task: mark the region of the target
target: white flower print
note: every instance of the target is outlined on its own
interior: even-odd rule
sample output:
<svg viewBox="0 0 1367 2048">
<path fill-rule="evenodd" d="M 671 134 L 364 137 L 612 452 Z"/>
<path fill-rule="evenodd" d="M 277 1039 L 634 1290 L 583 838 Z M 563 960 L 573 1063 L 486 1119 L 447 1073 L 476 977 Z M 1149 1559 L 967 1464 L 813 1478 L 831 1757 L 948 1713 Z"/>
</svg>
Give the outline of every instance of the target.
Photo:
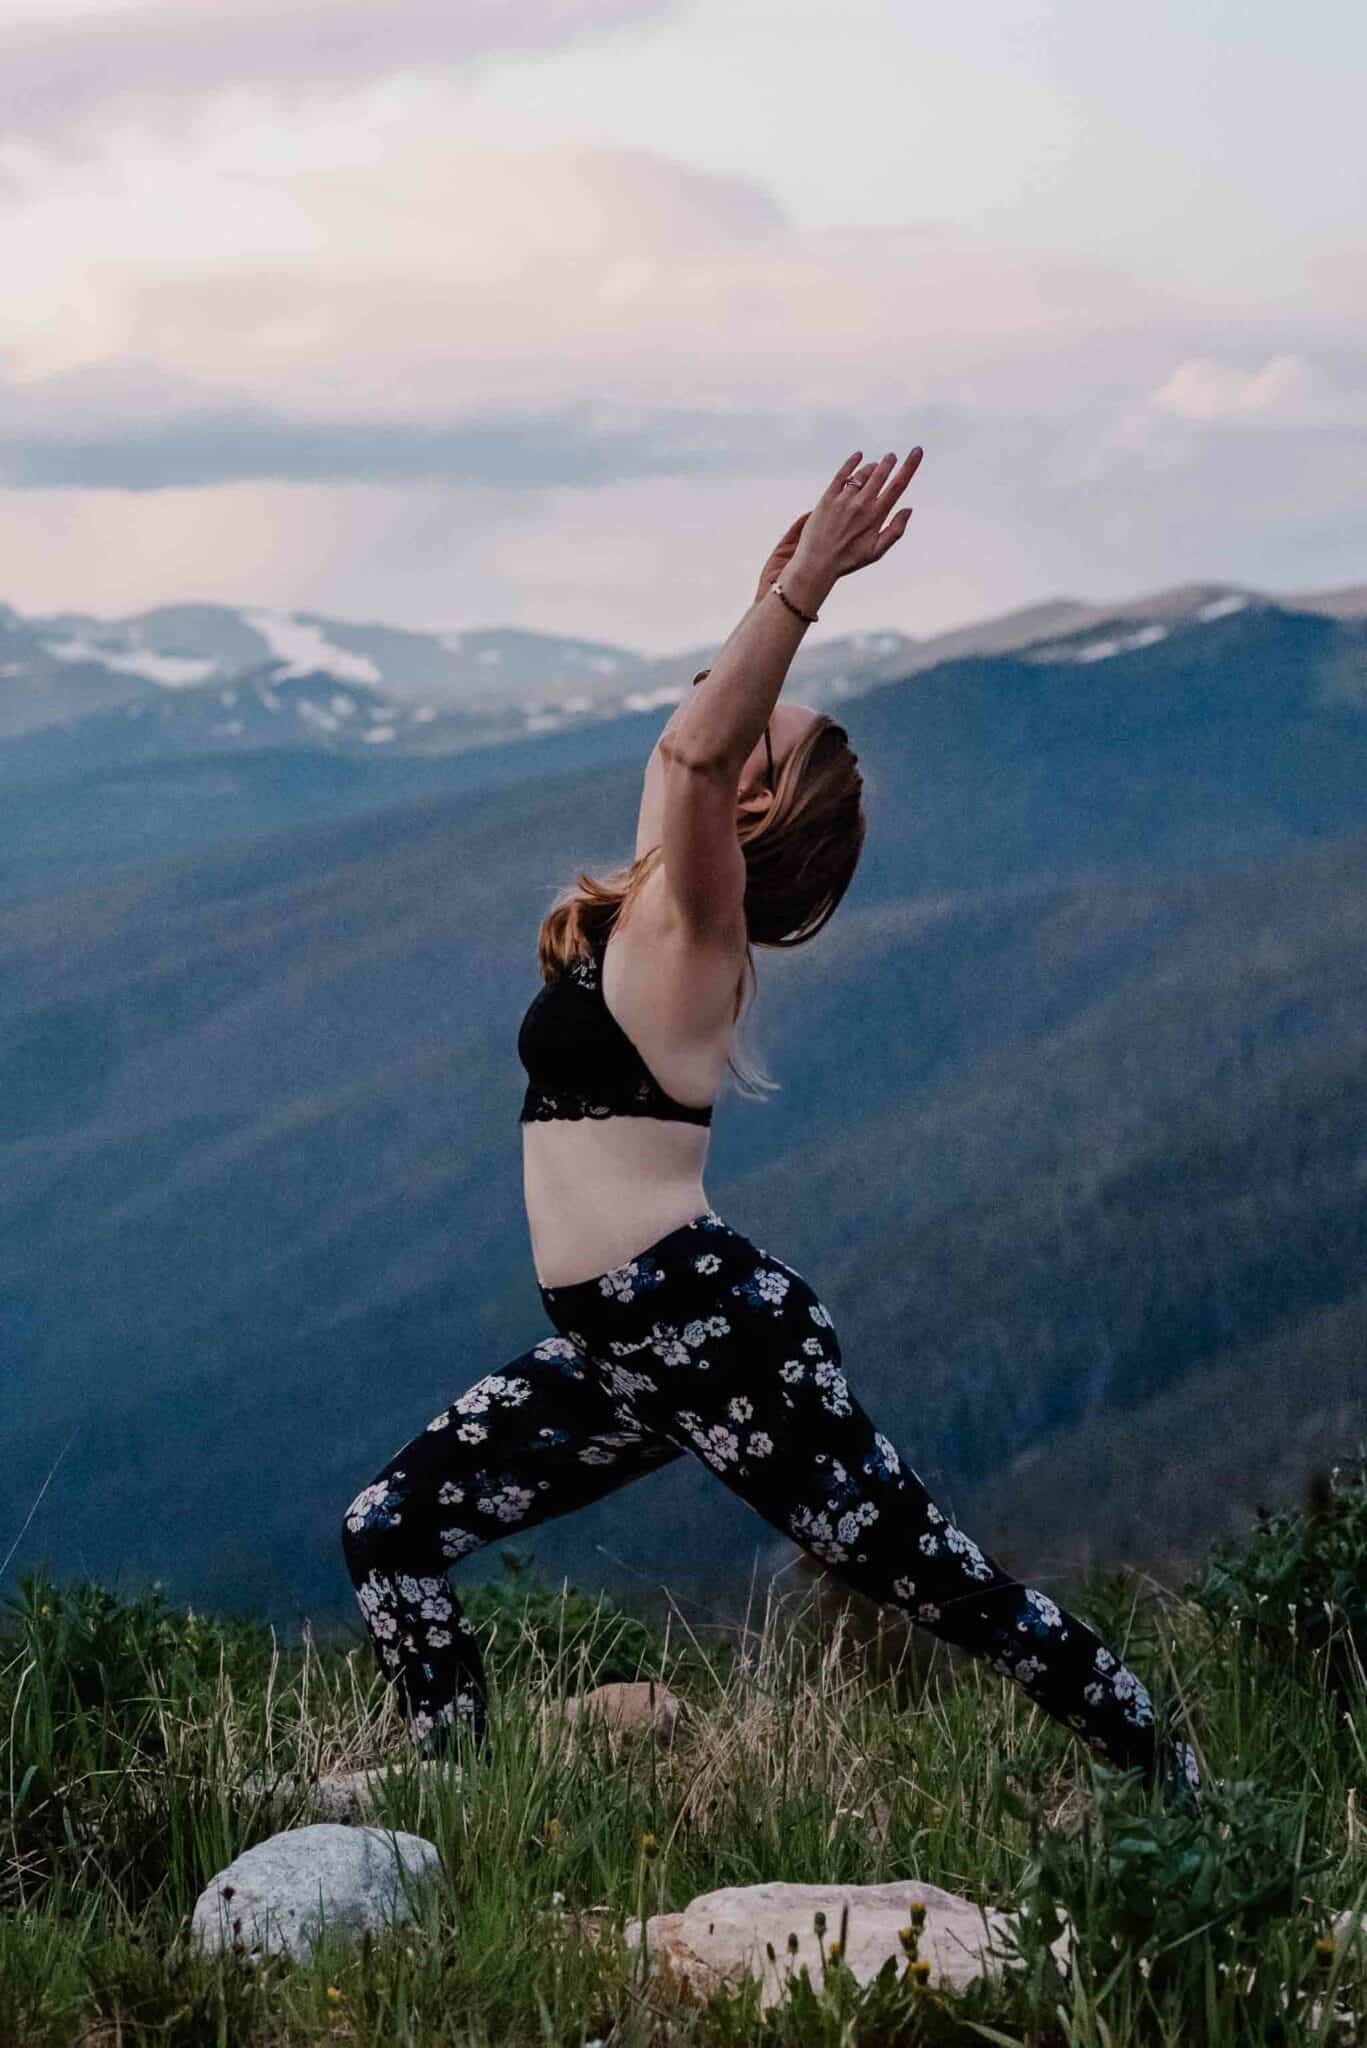
<svg viewBox="0 0 1367 2048">
<path fill-rule="evenodd" d="M 1149 1696 L 1142 1682 L 1134 1672 L 1124 1665 L 1120 1665 L 1112 1675 L 1112 1687 L 1115 1697 L 1123 1702 L 1132 1701 L 1140 1705 L 1149 1705 Z"/>
<path fill-rule="evenodd" d="M 716 1469 L 721 1470 L 728 1463 L 739 1462 L 740 1448 L 738 1436 L 723 1425 L 717 1424 L 708 1429 L 694 1433 L 694 1438 L 707 1461 Z"/>
<path fill-rule="evenodd" d="M 484 1425 L 474 1422 L 465 1422 L 460 1425 L 456 1433 L 460 1440 L 472 1444 L 478 1443 L 486 1439 L 488 1435 L 488 1430 Z"/>
<path fill-rule="evenodd" d="M 419 1610 L 421 1618 L 431 1620 L 449 1620 L 452 1614 L 452 1605 L 449 1598 L 430 1597 L 423 1599 Z"/>
<path fill-rule="evenodd" d="M 428 1431 L 437 1431 L 448 1427 L 450 1422 L 450 1411 L 448 1410 L 433 1418 L 426 1426 Z"/>
<path fill-rule="evenodd" d="M 857 1541 L 859 1530 L 877 1519 L 878 1510 L 869 1503 L 865 1502 L 842 1515 L 837 1526 L 837 1533 L 841 1541 L 852 1544 Z"/>
<path fill-rule="evenodd" d="M 824 1345 L 821 1339 L 814 1336 L 804 1339 L 801 1347 L 808 1356 L 820 1358 L 824 1355 Z"/>
<path fill-rule="evenodd" d="M 534 1494 L 531 1490 L 508 1484 L 494 1492 L 480 1498 L 478 1505 L 481 1512 L 496 1515 L 499 1520 L 509 1522 L 521 1519 L 534 1500 Z"/>
<path fill-rule="evenodd" d="M 809 1313 L 811 1320 L 820 1327 L 833 1328 L 832 1318 L 820 1302 L 809 1304 Z"/>
<path fill-rule="evenodd" d="M 455 1411 L 464 1414 L 478 1414 L 486 1412 L 491 1402 L 497 1402 L 503 1405 L 519 1405 L 529 1397 L 531 1391 L 530 1382 L 524 1378 L 494 1374 L 487 1376 L 459 1398 L 454 1405 Z"/>
<path fill-rule="evenodd" d="M 922 1533 L 918 1540 L 919 1546 L 923 1553 L 929 1556 L 937 1555 L 940 1550 L 940 1542 L 933 1532 L 928 1531 Z"/>
<path fill-rule="evenodd" d="M 621 1400 L 630 1401 L 634 1395 L 640 1392 L 653 1392 L 657 1390 L 657 1382 L 645 1373 L 634 1373 L 623 1367 L 610 1363 L 606 1367 L 606 1376 L 614 1394 Z"/>
<path fill-rule="evenodd" d="M 922 1601 L 918 1607 L 917 1615 L 920 1620 L 928 1624 L 940 1621 L 942 1611 L 940 1607 L 931 1601 Z"/>
<path fill-rule="evenodd" d="M 703 1253 L 694 1259 L 693 1264 L 694 1270 L 702 1274 L 710 1275 L 719 1271 L 721 1267 L 721 1261 L 717 1254 L 711 1253 Z"/>
<path fill-rule="evenodd" d="M 1094 1665 L 1097 1670 L 1103 1672 L 1108 1672 L 1115 1666 L 1117 1661 L 1113 1653 L 1103 1647 L 1099 1647 L 1096 1652 L 1094 1660 Z"/>
<path fill-rule="evenodd" d="M 780 1368 L 780 1377 L 789 1384 L 793 1384 L 803 1379 L 806 1369 L 800 1360 L 788 1360 Z"/>
<path fill-rule="evenodd" d="M 640 1261 L 633 1259 L 603 1275 L 599 1282 L 599 1289 L 604 1296 L 624 1302 L 630 1302 L 635 1298 L 638 1281 L 644 1276 Z"/>
<path fill-rule="evenodd" d="M 568 1362 L 579 1355 L 574 1345 L 565 1339 L 558 1336 L 546 1339 L 533 1348 L 533 1356 L 542 1362 L 564 1361 Z"/>
<path fill-rule="evenodd" d="M 986 1562 L 978 1545 L 961 1530 L 953 1525 L 946 1525 L 945 1540 L 950 1549 L 961 1556 L 965 1570 L 973 1579 L 983 1580 L 992 1578 L 992 1569 Z"/>
<path fill-rule="evenodd" d="M 927 1502 L 925 1509 L 925 1516 L 928 1523 L 939 1525 L 944 1522 L 945 1518 L 939 1509 L 931 1502 Z"/>
<path fill-rule="evenodd" d="M 686 1365 L 691 1361 L 687 1344 L 681 1341 L 678 1331 L 669 1325 L 655 1324 L 651 1336 L 651 1349 L 664 1365 Z"/>
<path fill-rule="evenodd" d="M 847 1382 L 841 1369 L 830 1362 L 824 1362 L 814 1367 L 813 1378 L 822 1391 L 822 1406 L 832 1414 L 845 1415 L 851 1412 Z"/>
<path fill-rule="evenodd" d="M 1098 1682 L 1093 1681 L 1083 1688 L 1083 1696 L 1089 1703 L 1095 1706 L 1100 1705 L 1105 1695 L 1105 1687 Z"/>
<path fill-rule="evenodd" d="M 1060 1609 L 1054 1601 L 1037 1589 L 1026 1588 L 1026 1599 L 1048 1626 L 1053 1628 L 1062 1627 L 1062 1618 Z M 1023 1627 L 1022 1623 L 1018 1622 L 1017 1627 Z"/>
<path fill-rule="evenodd" d="M 440 1532 L 439 1538 L 443 1556 L 453 1560 L 458 1559 L 481 1547 L 484 1539 L 477 1534 L 458 1528 L 450 1528 Z"/>
<path fill-rule="evenodd" d="M 827 1514 L 802 1508 L 792 1517 L 789 1524 L 791 1532 L 798 1541 L 813 1554 L 831 1563 L 840 1563 L 847 1560 L 849 1554 L 847 1546 L 837 1540 Z"/>
<path fill-rule="evenodd" d="M 773 1450 L 773 1441 L 767 1432 L 757 1431 L 752 1434 L 748 1440 L 747 1449 L 749 1454 L 758 1457 L 769 1456 Z"/>
<path fill-rule="evenodd" d="M 366 1527 L 371 1509 L 384 1507 L 390 1498 L 390 1487 L 387 1480 L 380 1480 L 362 1490 L 351 1503 L 346 1515 L 346 1527 L 353 1533 L 359 1533 Z M 401 1521 L 401 1514 L 390 1514 L 386 1519 L 394 1525 Z"/>
<path fill-rule="evenodd" d="M 396 1604 L 396 1597 L 392 1581 L 382 1574 L 371 1571 L 356 1589 L 356 1597 L 364 1613 L 373 1614 L 383 1606 Z"/>
<path fill-rule="evenodd" d="M 758 1267 L 752 1277 L 762 1300 L 781 1304 L 789 1290 L 791 1283 L 785 1274 L 765 1267 Z"/>
<path fill-rule="evenodd" d="M 916 1590 L 915 1582 L 909 1578 L 904 1576 L 896 1578 L 893 1582 L 893 1592 L 900 1599 L 908 1601 L 914 1597 Z"/>
<path fill-rule="evenodd" d="M 448 1630 L 433 1628 L 428 1631 L 427 1636 L 428 1644 L 433 1647 L 444 1647 L 449 1646 L 452 1640 L 451 1634 Z"/>
<path fill-rule="evenodd" d="M 617 1340 L 610 1340 L 609 1349 L 612 1356 L 618 1358 L 629 1356 L 651 1347 L 651 1339 L 648 1335 L 637 1341 Z"/>
<path fill-rule="evenodd" d="M 753 1403 L 746 1397 L 736 1397 L 728 1404 L 728 1413 L 731 1419 L 741 1422 L 749 1420 L 753 1415 Z"/>
<path fill-rule="evenodd" d="M 1018 1681 L 1028 1685 L 1044 1673 L 1047 1667 L 1040 1658 L 1026 1656 L 1017 1663 L 1014 1675 Z"/>
<path fill-rule="evenodd" d="M 685 1343 L 696 1350 L 710 1337 L 719 1337 L 728 1334 L 731 1326 L 725 1317 L 717 1315 L 694 1319 L 685 1326 L 682 1336 Z"/>
<path fill-rule="evenodd" d="M 875 1445 L 884 1468 L 889 1475 L 896 1475 L 901 1469 L 899 1455 L 891 1441 L 883 1433 L 875 1432 Z"/>
</svg>

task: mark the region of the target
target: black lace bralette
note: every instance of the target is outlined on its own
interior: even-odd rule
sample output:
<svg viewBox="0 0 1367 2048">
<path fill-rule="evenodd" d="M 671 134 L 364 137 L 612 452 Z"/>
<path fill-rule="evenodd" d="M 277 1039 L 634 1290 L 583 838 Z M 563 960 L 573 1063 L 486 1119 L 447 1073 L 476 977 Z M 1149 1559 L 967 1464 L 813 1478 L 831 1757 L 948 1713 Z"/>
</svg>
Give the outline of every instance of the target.
<svg viewBox="0 0 1367 2048">
<path fill-rule="evenodd" d="M 660 1086 L 635 1046 L 608 1009 L 602 989 L 603 938 L 542 987 L 525 1012 L 517 1038 L 518 1055 L 529 1076 L 519 1122 L 641 1116 L 710 1126 L 713 1107 L 679 1103 Z"/>
</svg>

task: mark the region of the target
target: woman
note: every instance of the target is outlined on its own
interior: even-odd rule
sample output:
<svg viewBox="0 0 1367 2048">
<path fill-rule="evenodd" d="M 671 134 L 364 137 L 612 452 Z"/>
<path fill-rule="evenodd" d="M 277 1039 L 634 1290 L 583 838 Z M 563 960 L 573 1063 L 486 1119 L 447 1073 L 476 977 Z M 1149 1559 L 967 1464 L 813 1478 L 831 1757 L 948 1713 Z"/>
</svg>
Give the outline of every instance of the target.
<svg viewBox="0 0 1367 2048">
<path fill-rule="evenodd" d="M 538 944 L 544 985 L 523 1019 L 517 1047 L 530 1077 L 522 1108 L 526 1205 L 540 1293 L 553 1333 L 472 1387 L 392 1459 L 346 1511 L 343 1540 L 350 1574 L 382 1666 L 395 1682 L 420 1753 L 440 1754 L 460 1728 L 481 1735 L 485 1695 L 479 1650 L 445 1578 L 449 1564 L 489 1543 L 581 1506 L 688 1453 L 852 1587 L 991 1662 L 1104 1758 L 1194 1801 L 1200 1780 L 1190 1745 L 1159 1738 L 1145 1686 L 1084 1622 L 1011 1577 L 945 1514 L 850 1390 L 830 1316 L 803 1276 L 728 1225 L 707 1201 L 702 1180 L 713 1100 L 729 1059 L 753 946 L 804 944 L 829 920 L 854 875 L 865 831 L 856 758 L 834 719 L 776 699 L 802 634 L 839 578 L 881 559 L 904 534 L 911 510 L 892 511 L 922 460 L 919 446 L 902 463 L 845 461 L 811 512 L 794 521 L 764 568 L 756 601 L 660 736 L 647 767 L 634 861 L 605 883 L 588 876 L 545 917 Z"/>
</svg>

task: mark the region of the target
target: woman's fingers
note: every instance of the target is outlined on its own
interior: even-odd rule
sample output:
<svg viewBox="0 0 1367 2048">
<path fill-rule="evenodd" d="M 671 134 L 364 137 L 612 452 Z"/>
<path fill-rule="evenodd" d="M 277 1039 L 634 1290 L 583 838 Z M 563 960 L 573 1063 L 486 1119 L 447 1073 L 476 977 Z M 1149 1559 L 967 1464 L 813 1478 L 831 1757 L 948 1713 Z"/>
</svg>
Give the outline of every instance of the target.
<svg viewBox="0 0 1367 2048">
<path fill-rule="evenodd" d="M 880 559 L 903 535 L 912 515 L 912 508 L 908 507 L 901 512 L 894 515 L 888 526 L 876 539 L 871 559 L 875 561 Z"/>
<path fill-rule="evenodd" d="M 880 520 L 885 517 L 907 486 L 920 464 L 924 450 L 918 445 L 910 451 L 896 471 L 887 478 L 878 501 L 878 515 Z"/>
<path fill-rule="evenodd" d="M 862 450 L 856 450 L 838 469 L 823 495 L 824 500 L 829 501 L 837 496 L 848 478 L 862 459 Z"/>
</svg>

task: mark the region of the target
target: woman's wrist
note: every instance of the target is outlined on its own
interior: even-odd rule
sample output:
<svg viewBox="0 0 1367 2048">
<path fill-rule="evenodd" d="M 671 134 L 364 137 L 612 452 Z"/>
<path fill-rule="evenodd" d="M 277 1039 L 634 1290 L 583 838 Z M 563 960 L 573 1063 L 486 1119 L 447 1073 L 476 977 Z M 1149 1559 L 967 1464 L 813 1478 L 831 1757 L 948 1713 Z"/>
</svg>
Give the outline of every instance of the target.
<svg viewBox="0 0 1367 2048">
<path fill-rule="evenodd" d="M 819 569 L 804 563 L 792 562 L 784 569 L 780 578 L 784 593 L 798 610 L 816 616 L 833 587 L 835 579 L 824 576 Z"/>
</svg>

